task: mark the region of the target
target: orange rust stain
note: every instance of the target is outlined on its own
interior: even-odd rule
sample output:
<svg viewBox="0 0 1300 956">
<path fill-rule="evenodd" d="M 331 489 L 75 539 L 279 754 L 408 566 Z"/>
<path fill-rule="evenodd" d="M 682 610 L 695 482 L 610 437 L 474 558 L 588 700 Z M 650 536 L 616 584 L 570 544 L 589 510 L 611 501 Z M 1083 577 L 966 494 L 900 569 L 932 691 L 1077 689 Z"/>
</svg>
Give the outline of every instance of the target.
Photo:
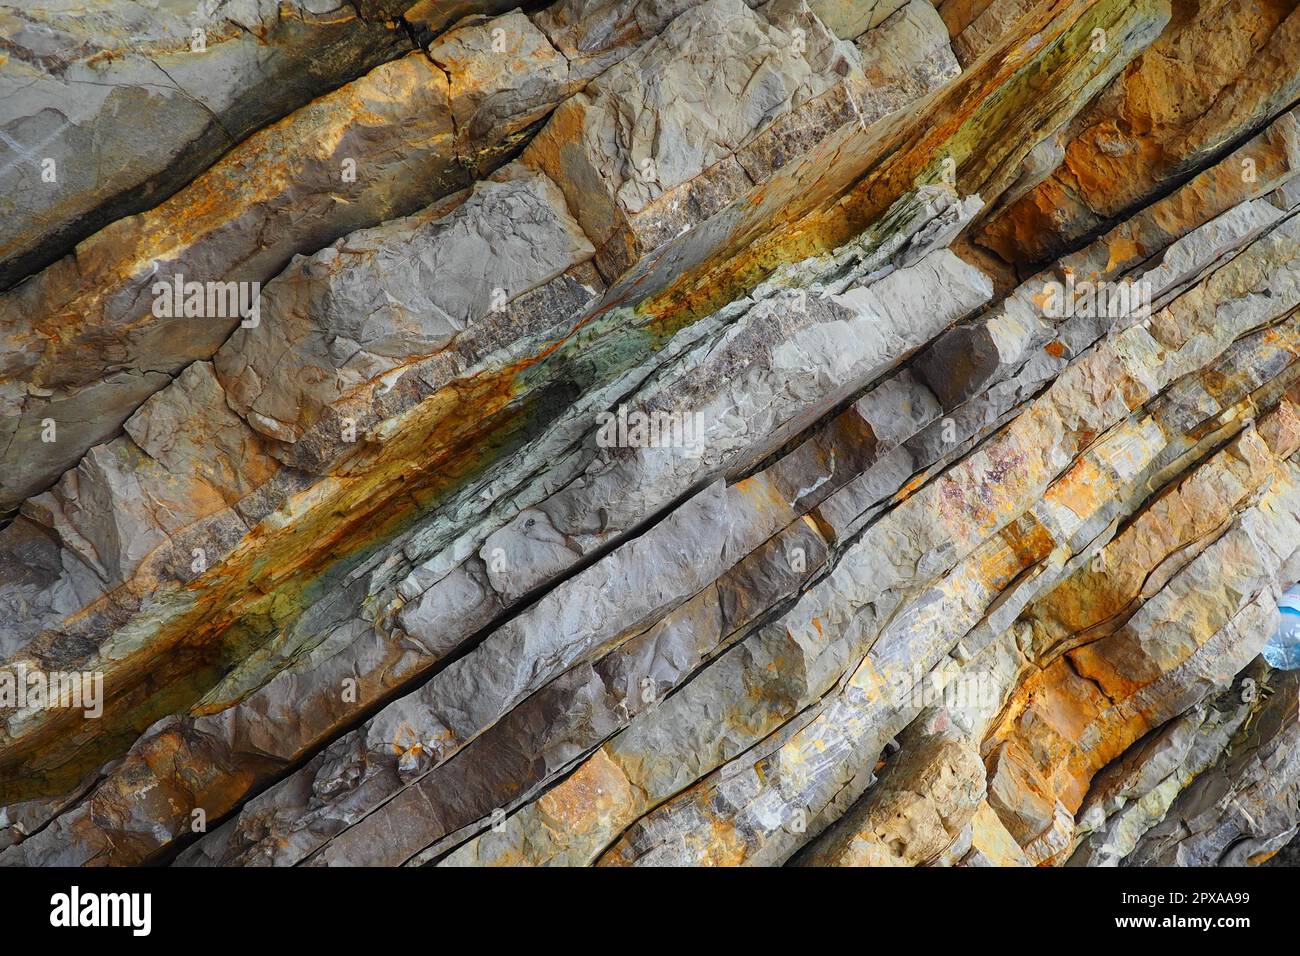
<svg viewBox="0 0 1300 956">
<path fill-rule="evenodd" d="M 538 802 L 538 809 L 563 832 L 578 834 L 600 828 L 603 820 L 620 809 L 624 817 L 634 810 L 631 785 L 623 772 L 602 748 L 585 762 L 562 784 L 548 791 Z"/>
<path fill-rule="evenodd" d="M 914 492 L 925 484 L 928 476 L 925 472 L 918 474 L 904 484 L 894 496 L 894 500 L 900 501 L 912 495 Z"/>
<path fill-rule="evenodd" d="M 65 749 L 90 752 L 84 729 L 93 729 L 95 739 L 122 732 L 125 720 L 137 734 L 158 717 L 159 687 L 184 687 L 189 676 L 214 664 L 228 632 L 241 639 L 236 627 L 268 633 L 297 615 L 303 592 L 335 562 L 395 533 L 412 519 L 419 492 L 434 493 L 454 486 L 475 470 L 483 435 L 514 427 L 519 413 L 508 414 L 518 371 L 540 359 L 532 357 L 493 374 L 442 389 L 402 414 L 402 425 L 385 444 L 364 446 L 336 475 L 283 503 L 280 512 L 304 511 L 298 519 L 273 528 L 274 515 L 257 524 L 221 562 L 180 588 L 194 594 L 194 603 L 166 622 L 162 630 L 128 655 L 113 660 L 105 669 L 105 690 L 114 714 L 88 723 L 79 711 L 53 710 L 6 750 L 5 767 L 19 767 L 35 752 L 44 760 Z M 114 609 L 142 585 L 135 578 L 68 619 L 68 623 L 119 613 Z M 65 764 L 75 775 L 76 761 Z"/>
<path fill-rule="evenodd" d="M 1200 376 L 1201 383 L 1209 394 L 1215 397 L 1222 395 L 1231 387 L 1232 381 L 1228 374 L 1216 369 L 1204 369 Z"/>
<path fill-rule="evenodd" d="M 1108 246 L 1109 255 L 1107 265 L 1104 270 L 1107 275 L 1113 274 L 1116 270 L 1130 263 L 1146 259 L 1146 251 L 1140 243 L 1129 237 L 1120 235 L 1116 237 Z"/>
<path fill-rule="evenodd" d="M 1023 65 L 1016 56 L 1017 37 L 1013 37 L 936 94 L 923 122 L 918 114 L 896 115 L 865 132 L 852 125 L 786 168 L 765 186 L 777 206 L 766 210 L 752 206 L 754 220 L 761 216 L 765 229 L 745 220 L 736 229 L 729 245 L 710 261 L 685 274 L 641 307 L 644 313 L 661 320 L 675 314 L 705 315 L 759 282 L 781 264 L 831 250 L 863 231 L 900 197 L 913 188 L 918 178 L 966 125 Z M 1021 25 L 1023 32 L 1038 32 L 1042 50 L 1074 26 L 1090 4 L 1059 0 L 1036 6 Z M 975 192 L 994 169 L 966 170 L 962 161 L 976 154 L 973 145 L 961 144 L 957 154 L 959 185 L 963 192 Z M 826 157 L 852 155 L 846 173 L 810 191 L 802 174 L 810 168 L 835 168 Z M 1016 148 L 1027 151 L 1029 144 L 1016 141 Z M 1060 68 L 1067 72 L 1075 65 L 1068 63 Z"/>
</svg>

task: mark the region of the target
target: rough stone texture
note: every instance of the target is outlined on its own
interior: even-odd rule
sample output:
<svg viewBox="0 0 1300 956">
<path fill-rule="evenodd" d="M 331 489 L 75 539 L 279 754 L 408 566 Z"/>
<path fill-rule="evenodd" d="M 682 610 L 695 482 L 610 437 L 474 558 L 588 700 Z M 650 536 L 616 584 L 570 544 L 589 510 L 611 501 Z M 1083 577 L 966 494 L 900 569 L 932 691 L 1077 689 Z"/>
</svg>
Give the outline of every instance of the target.
<svg viewBox="0 0 1300 956">
<path fill-rule="evenodd" d="M 1040 184 L 981 229 L 978 241 L 1014 265 L 1040 263 L 1061 253 L 1067 246 L 1133 210 L 1158 193 L 1164 185 L 1203 167 L 1206 162 L 1292 104 L 1300 93 L 1300 13 L 1292 2 L 1255 3 L 1243 0 L 1194 4 L 1074 123 L 1058 165 Z M 1240 177 L 1256 175 L 1265 157 L 1240 156 L 1235 173 Z"/>
<path fill-rule="evenodd" d="M 407 5 L 399 0 L 378 0 L 359 6 L 341 0 L 244 3 L 230 0 L 184 6 L 98 2 L 83 4 L 50 0 L 0 10 L 0 36 L 5 58 L 0 83 L 0 203 L 0 288 L 12 285 L 118 217 L 153 206 L 255 130 L 327 90 L 410 48 L 410 38 L 393 22 Z"/>
<path fill-rule="evenodd" d="M 868 3 L 853 2 L 853 0 L 810 0 L 808 7 L 835 35 L 843 39 L 851 39 L 859 37 L 878 25 L 897 10 L 907 4 L 907 0 L 874 0 Z"/>
<path fill-rule="evenodd" d="M 508 157 L 516 137 L 566 96 L 569 66 L 525 16 L 515 13 L 453 30 L 433 44 L 428 54 L 413 52 L 317 100 L 241 143 L 208 172 L 157 208 L 117 221 L 80 244 L 76 251 L 0 298 L 6 361 L 0 367 L 0 434 L 10 450 L 0 474 L 0 512 L 47 487 L 92 445 L 112 437 L 140 403 L 193 360 L 210 358 L 241 320 L 236 310 L 158 317 L 154 311 L 158 281 L 267 283 L 296 255 L 312 253 L 348 232 L 410 213 L 472 182 Z M 498 29 L 505 40 L 502 54 L 485 55 Z M 51 419 L 58 440 L 42 440 Z M 61 330 L 54 340 L 44 332 L 52 326 Z"/>
<path fill-rule="evenodd" d="M 426 1 L 406 8 L 401 36 L 423 46 L 266 116 L 128 216 L 110 204 L 111 176 L 84 190 L 81 245 L 0 298 L 4 509 L 15 513 L 0 531 L 0 662 L 105 676 L 104 714 L 0 700 L 0 865 L 475 865 L 1124 866 L 1275 864 L 1300 825 L 1297 678 L 1263 662 L 1281 590 L 1300 578 L 1300 189 L 1290 8 L 1285 4 L 1092 0 L 840 3 L 829 0 L 564 0 L 540 10 Z M 262 282 L 256 323 L 165 318 L 142 306 L 151 279 Z M 358 158 L 357 182 L 335 181 L 345 157 Z M 36 244 L 63 241 L 48 222 L 33 226 Z"/>
<path fill-rule="evenodd" d="M 941 0 L 936 5 L 948 27 L 953 40 L 953 51 L 964 67 L 969 65 L 1015 27 L 1018 20 L 1038 4 L 1036 0 Z"/>
<path fill-rule="evenodd" d="M 742 0 L 707 0 L 674 19 L 657 39 L 600 76 L 584 92 L 565 103 L 523 156 L 561 184 L 598 250 L 602 272 L 612 280 L 668 240 L 693 228 L 835 129 L 852 121 L 866 125 L 929 92 L 957 72 L 937 15 L 921 0 L 911 5 L 928 13 L 928 17 L 909 8 L 871 33 L 866 59 L 853 45 L 840 40 L 798 3 L 775 0 L 753 12 Z"/>
</svg>

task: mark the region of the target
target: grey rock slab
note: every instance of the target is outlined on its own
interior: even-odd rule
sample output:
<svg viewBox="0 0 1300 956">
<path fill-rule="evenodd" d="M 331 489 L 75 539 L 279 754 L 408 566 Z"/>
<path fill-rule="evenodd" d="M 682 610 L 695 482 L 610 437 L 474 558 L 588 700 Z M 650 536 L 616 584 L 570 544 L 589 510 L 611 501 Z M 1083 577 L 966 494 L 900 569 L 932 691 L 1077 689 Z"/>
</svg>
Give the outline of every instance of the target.
<svg viewBox="0 0 1300 956">
<path fill-rule="evenodd" d="M 622 272 L 638 258 L 640 251 L 651 249 L 720 210 L 753 183 L 734 158 L 735 151 L 778 118 L 833 87 L 842 75 L 834 65 L 818 72 L 805 47 L 740 0 L 708 0 L 679 14 L 659 35 L 591 83 L 584 92 L 567 101 L 524 153 L 524 160 L 545 170 L 564 190 L 580 222 L 599 249 L 609 246 L 607 272 Z M 848 45 L 834 62 L 851 64 L 859 55 Z"/>
<path fill-rule="evenodd" d="M 743 498 L 716 482 L 653 528 L 547 594 L 519 616 L 506 623 L 411 694 L 389 705 L 362 728 L 330 744 L 319 761 L 294 776 L 308 775 L 315 802 L 293 827 L 304 834 L 290 841 L 298 860 L 331 834 L 328 823 L 316 830 L 314 820 L 355 822 L 398 791 L 445 763 L 529 696 L 571 668 L 596 661 L 711 584 L 775 531 L 772 515 L 748 512 Z M 263 806 L 301 785 L 286 781 L 258 799 Z"/>
<path fill-rule="evenodd" d="M 1297 717 L 1297 687 L 1300 683 L 1294 671 L 1275 674 L 1267 681 L 1269 693 L 1257 717 L 1239 728 L 1225 752 L 1175 799 L 1164 820 L 1148 831 L 1136 848 L 1124 861 L 1125 865 L 1242 866 L 1284 845 L 1293 836 L 1297 820 L 1296 790 L 1300 762 L 1297 758 L 1296 738 L 1300 733 L 1300 721 Z"/>
<path fill-rule="evenodd" d="M 295 0 L 283 4 L 266 0 L 218 0 L 184 11 L 176 7 L 100 2 L 84 4 L 50 0 L 6 9 L 0 16 L 0 30 L 9 53 L 0 84 L 0 247 L 0 287 L 6 287 L 70 250 L 78 241 L 115 219 L 150 207 L 171 194 L 245 136 L 331 88 L 411 49 L 409 36 L 393 22 L 407 4 L 390 0 L 366 4 L 364 17 L 346 0 Z"/>
<path fill-rule="evenodd" d="M 374 865 L 402 863 L 416 846 L 431 844 L 528 796 L 645 710 L 656 706 L 709 655 L 737 639 L 757 611 L 779 598 L 817 568 L 825 556 L 825 545 L 810 526 L 798 521 L 745 558 L 718 581 L 670 613 L 660 622 L 593 664 L 570 670 L 525 701 L 469 745 L 456 759 L 440 766 L 326 844 L 310 861 L 316 865 Z M 796 547 L 804 548 L 808 558 L 799 571 L 792 570 L 788 555 Z M 272 852 L 273 841 L 254 852 Z"/>
<path fill-rule="evenodd" d="M 518 145 L 513 140 L 568 93 L 568 65 L 524 15 L 515 13 L 450 31 L 435 45 L 441 64 L 419 51 L 384 64 L 251 136 L 190 185 L 156 208 L 115 222 L 81 243 L 75 256 L 66 257 L 0 298 L 0 414 L 10 419 L 12 454 L 0 474 L 0 511 L 47 486 L 91 445 L 111 437 L 139 403 L 190 361 L 210 358 L 238 325 L 246 306 L 257 304 L 258 285 L 266 283 L 296 255 L 313 253 L 347 233 L 412 213 L 472 182 L 474 170 L 489 173 Z M 158 288 L 169 291 L 174 283 L 207 285 L 207 304 L 195 312 L 158 309 Z M 214 310 L 213 283 L 232 290 L 240 307 Z M 495 30 L 505 31 L 506 48 L 500 55 L 491 51 Z M 56 442 L 46 441 L 47 418 L 58 429 Z M 55 324 L 64 331 L 57 338 L 47 332 Z"/>
<path fill-rule="evenodd" d="M 479 184 L 465 203 L 448 215 L 431 220 L 423 216 L 356 233 L 308 258 L 298 260 L 269 286 L 264 295 L 264 318 L 256 328 L 241 328 L 216 357 L 216 367 L 231 404 L 255 429 L 279 441 L 295 443 L 321 410 L 360 385 L 400 369 L 417 357 L 439 352 L 458 335 L 524 293 L 551 281 L 593 253 L 592 246 L 569 216 L 559 190 L 543 176 L 522 171 L 518 176 Z"/>
</svg>

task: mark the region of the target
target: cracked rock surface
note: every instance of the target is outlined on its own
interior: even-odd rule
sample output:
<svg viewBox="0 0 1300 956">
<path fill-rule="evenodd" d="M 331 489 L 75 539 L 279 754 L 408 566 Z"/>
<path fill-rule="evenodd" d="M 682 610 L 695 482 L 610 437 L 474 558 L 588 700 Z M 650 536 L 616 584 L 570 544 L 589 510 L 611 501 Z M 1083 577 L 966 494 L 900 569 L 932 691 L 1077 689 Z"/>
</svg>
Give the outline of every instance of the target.
<svg viewBox="0 0 1300 956">
<path fill-rule="evenodd" d="M 1285 0 L 561 0 L 548 4 L 384 0 L 165 4 L 39 2 L 0 11 L 0 866 L 704 866 L 1237 866 L 1291 859 L 1300 822 L 1300 684 L 1260 656 L 1279 626 L 1278 598 L 1300 572 L 1300 9 Z M 14 674 L 94 678 L 98 700 L 15 693 Z"/>
</svg>

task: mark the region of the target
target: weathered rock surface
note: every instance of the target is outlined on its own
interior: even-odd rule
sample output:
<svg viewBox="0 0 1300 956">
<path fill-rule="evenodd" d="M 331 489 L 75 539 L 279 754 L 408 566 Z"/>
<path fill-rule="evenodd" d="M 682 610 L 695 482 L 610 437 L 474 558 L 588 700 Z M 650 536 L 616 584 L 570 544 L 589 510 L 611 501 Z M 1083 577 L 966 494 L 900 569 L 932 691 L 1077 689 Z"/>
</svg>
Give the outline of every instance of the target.
<svg viewBox="0 0 1300 956">
<path fill-rule="evenodd" d="M 205 117 L 102 147 L 119 170 L 84 181 L 62 212 L 22 198 L 7 268 L 27 280 L 0 295 L 0 513 L 0 672 L 91 673 L 103 678 L 102 711 L 0 695 L 0 864 L 1017 866 L 1240 865 L 1272 860 L 1300 828 L 1298 680 L 1258 656 L 1278 624 L 1277 596 L 1300 577 L 1300 165 L 1293 5 L 1200 1 L 562 0 L 540 10 L 459 1 L 265 16 L 208 48 L 239 63 L 253 41 L 280 52 L 222 78 L 287 87 L 261 110 L 190 91 L 200 68 L 172 83 Z M 16 18 L 0 85 L 58 64 L 72 77 L 141 22 L 108 5 L 79 29 L 91 46 Z M 153 284 L 257 283 L 253 311 L 160 315 Z M 115 87 L 130 91 L 183 38 L 175 23 L 124 61 Z M 293 59 L 308 36 L 349 50 L 349 68 L 308 74 Z M 33 83 L 12 106 L 24 116 L 62 115 L 69 93 Z M 41 139 L 21 124 L 5 132 L 29 155 Z M 93 131 L 101 98 L 73 126 Z"/>
<path fill-rule="evenodd" d="M 1195 171 L 1295 101 L 1300 92 L 1300 13 L 1292 2 L 1258 3 L 1231 0 L 1193 5 L 1071 125 L 1059 164 L 1038 185 L 981 229 L 978 241 L 1014 265 L 1035 264 L 1060 254 L 1068 246 L 1144 203 L 1172 182 Z M 1234 170 L 1239 177 L 1254 177 L 1263 160 L 1243 155 Z"/>
<path fill-rule="evenodd" d="M 159 290 L 176 283 L 239 283 L 241 309 L 256 301 L 256 288 L 280 272 L 293 255 L 313 253 L 346 233 L 413 212 L 490 172 L 518 146 L 516 140 L 570 91 L 569 65 L 525 16 L 518 12 L 451 30 L 424 52 L 410 53 L 315 101 L 240 144 L 188 187 L 154 209 L 116 222 L 79 244 L 77 251 L 0 297 L 6 360 L 0 371 L 0 433 L 10 452 L 0 473 L 0 512 L 48 486 L 92 445 L 112 437 L 135 409 L 190 362 L 210 358 L 246 315 L 205 293 L 198 308 L 158 308 Z M 501 37 L 500 52 L 492 52 L 493 36 Z M 43 330 L 59 327 L 54 341 Z"/>
<path fill-rule="evenodd" d="M 223 0 L 203 4 L 150 6 L 104 2 L 82 5 L 51 1 L 5 8 L 0 24 L 5 59 L 0 81 L 0 202 L 5 226 L 0 239 L 0 287 L 7 287 L 72 248 L 81 239 L 120 216 L 152 207 L 253 131 L 329 89 L 412 47 L 408 35 L 394 22 L 408 4 L 384 0 L 359 6 L 345 2 L 242 3 Z"/>
</svg>

